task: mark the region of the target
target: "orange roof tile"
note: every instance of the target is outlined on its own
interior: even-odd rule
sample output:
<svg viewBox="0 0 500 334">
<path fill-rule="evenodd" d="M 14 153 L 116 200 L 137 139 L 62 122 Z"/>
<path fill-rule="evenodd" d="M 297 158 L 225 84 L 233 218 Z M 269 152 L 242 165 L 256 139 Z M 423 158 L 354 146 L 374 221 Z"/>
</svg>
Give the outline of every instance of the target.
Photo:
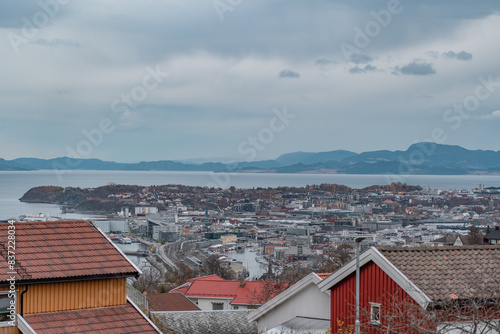
<svg viewBox="0 0 500 334">
<path fill-rule="evenodd" d="M 29 325 L 39 334 L 70 333 L 102 333 L 113 334 L 126 333 L 157 334 L 159 333 L 148 321 L 134 306 L 128 303 L 124 305 L 102 308 L 41 314 L 25 315 L 24 318 Z"/>
<path fill-rule="evenodd" d="M 331 273 L 316 273 L 316 275 L 322 279 L 322 280 L 331 275 Z"/>
<path fill-rule="evenodd" d="M 0 266 L 0 282 L 5 281 L 9 278 L 11 272 L 15 272 L 16 281 L 52 279 L 100 275 L 111 275 L 120 274 L 128 276 L 136 276 L 139 272 L 128 260 L 90 221 L 57 221 L 53 222 L 14 222 L 15 240 L 15 255 L 16 267 L 11 269 L 7 262 L 9 246 L 8 234 L 10 223 L 0 224 L 0 255 L 5 259 Z"/>
</svg>

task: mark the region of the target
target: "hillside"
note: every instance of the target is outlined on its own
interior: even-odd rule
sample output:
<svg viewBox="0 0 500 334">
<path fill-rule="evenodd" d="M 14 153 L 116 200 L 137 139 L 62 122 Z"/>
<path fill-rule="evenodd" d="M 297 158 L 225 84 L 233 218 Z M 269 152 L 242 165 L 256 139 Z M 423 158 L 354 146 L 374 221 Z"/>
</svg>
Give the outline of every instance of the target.
<svg viewBox="0 0 500 334">
<path fill-rule="evenodd" d="M 52 159 L 22 158 L 11 160 L 0 159 L 0 170 L 6 171 L 17 170 L 69 170 L 73 169 L 88 170 L 158 171 L 195 171 L 234 172 L 257 171 L 273 173 L 319 173 L 368 174 L 408 174 L 431 175 L 453 175 L 498 173 L 500 169 L 500 151 L 476 150 L 470 150 L 454 145 L 446 145 L 422 142 L 412 145 L 405 151 L 396 151 L 382 150 L 359 153 L 342 150 L 323 152 L 295 152 L 282 155 L 274 160 L 255 161 L 226 164 L 218 162 L 205 162 L 200 164 L 190 163 L 184 163 L 167 160 L 132 163 L 120 163 L 95 159 L 72 159 L 64 157 Z"/>
</svg>

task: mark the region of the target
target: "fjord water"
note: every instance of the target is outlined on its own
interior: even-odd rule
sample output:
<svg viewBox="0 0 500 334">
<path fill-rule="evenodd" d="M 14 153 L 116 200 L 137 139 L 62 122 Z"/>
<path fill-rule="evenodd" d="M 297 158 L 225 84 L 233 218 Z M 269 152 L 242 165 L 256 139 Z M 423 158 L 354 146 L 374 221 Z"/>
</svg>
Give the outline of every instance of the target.
<svg viewBox="0 0 500 334">
<path fill-rule="evenodd" d="M 84 170 L 57 172 L 50 170 L 41 171 L 0 171 L 0 219 L 6 219 L 16 217 L 22 214 L 48 214 L 68 219 L 90 217 L 90 215 L 68 214 L 61 214 L 59 206 L 47 204 L 36 204 L 22 203 L 18 199 L 32 187 L 48 185 L 67 187 L 96 187 L 105 185 L 109 182 L 120 184 L 141 185 L 145 186 L 171 184 L 179 184 L 191 186 L 209 186 L 226 188 L 233 186 L 240 188 L 291 186 L 302 186 L 325 183 L 345 185 L 354 188 L 360 188 L 376 184 L 383 185 L 393 182 L 400 182 L 412 185 L 419 185 L 425 188 L 448 190 L 453 189 L 474 189 L 481 183 L 488 187 L 500 187 L 500 175 L 444 175 L 397 175 L 393 176 L 377 175 L 329 174 L 285 174 L 263 173 L 224 173 L 202 172 L 152 171 L 92 171 Z"/>
</svg>

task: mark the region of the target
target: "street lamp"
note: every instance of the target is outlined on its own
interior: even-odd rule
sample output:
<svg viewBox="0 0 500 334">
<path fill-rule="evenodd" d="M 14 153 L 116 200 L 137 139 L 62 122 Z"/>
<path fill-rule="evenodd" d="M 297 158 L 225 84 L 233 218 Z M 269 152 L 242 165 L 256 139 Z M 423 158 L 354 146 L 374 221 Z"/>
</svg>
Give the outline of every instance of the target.
<svg viewBox="0 0 500 334">
<path fill-rule="evenodd" d="M 360 291 L 360 270 L 359 263 L 360 245 L 363 240 L 367 238 L 365 237 L 358 237 L 355 239 L 356 245 L 356 309 L 355 330 L 355 334 L 360 334 L 360 326 L 359 313 L 360 313 L 359 309 L 360 303 L 359 299 Z"/>
</svg>

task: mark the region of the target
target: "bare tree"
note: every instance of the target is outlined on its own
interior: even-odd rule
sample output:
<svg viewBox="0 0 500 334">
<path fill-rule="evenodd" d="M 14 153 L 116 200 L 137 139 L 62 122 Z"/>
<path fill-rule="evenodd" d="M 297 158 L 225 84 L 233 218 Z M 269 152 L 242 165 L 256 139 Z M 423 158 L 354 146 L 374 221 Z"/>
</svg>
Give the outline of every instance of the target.
<svg viewBox="0 0 500 334">
<path fill-rule="evenodd" d="M 250 300 L 252 304 L 258 305 L 262 305 L 287 289 L 293 284 L 284 282 L 280 283 L 268 281 L 262 281 L 260 288 L 256 288 L 250 292 Z"/>
<path fill-rule="evenodd" d="M 176 269 L 167 275 L 166 285 L 165 289 L 170 290 L 177 286 L 185 283 L 189 279 L 198 276 L 199 272 L 191 270 L 190 267 L 183 263 L 178 263 Z"/>
<path fill-rule="evenodd" d="M 135 288 L 142 292 L 153 293 L 158 293 L 160 287 L 160 283 L 163 278 L 160 271 L 155 268 L 151 266 L 151 267 L 141 269 L 142 273 L 139 277 L 133 284 Z"/>
<path fill-rule="evenodd" d="M 321 260 L 321 264 L 317 271 L 320 272 L 330 273 L 336 270 L 346 264 L 352 260 L 354 252 L 354 246 L 350 244 L 339 244 L 335 250 L 327 250 Z"/>
<path fill-rule="evenodd" d="M 480 228 L 476 227 L 478 226 L 471 225 L 469 229 L 469 232 L 470 244 L 476 245 L 480 245 L 484 244 L 484 236 Z"/>
<path fill-rule="evenodd" d="M 215 274 L 222 278 L 230 280 L 236 278 L 236 273 L 230 268 L 229 264 L 221 262 L 216 255 L 211 255 L 202 263 L 201 273 L 205 275 L 210 275 Z"/>
<path fill-rule="evenodd" d="M 373 319 L 373 311 L 369 307 L 362 309 L 360 317 L 362 333 L 371 333 L 375 332 L 397 334 L 404 333 L 427 334 L 463 334 L 467 333 L 474 334 L 491 334 L 500 332 L 500 305 L 498 300 L 493 300 L 481 298 L 464 300 L 450 300 L 437 303 L 425 309 L 413 301 L 394 298 L 390 305 L 385 305 L 385 309 L 382 309 L 378 319 Z"/>
</svg>

